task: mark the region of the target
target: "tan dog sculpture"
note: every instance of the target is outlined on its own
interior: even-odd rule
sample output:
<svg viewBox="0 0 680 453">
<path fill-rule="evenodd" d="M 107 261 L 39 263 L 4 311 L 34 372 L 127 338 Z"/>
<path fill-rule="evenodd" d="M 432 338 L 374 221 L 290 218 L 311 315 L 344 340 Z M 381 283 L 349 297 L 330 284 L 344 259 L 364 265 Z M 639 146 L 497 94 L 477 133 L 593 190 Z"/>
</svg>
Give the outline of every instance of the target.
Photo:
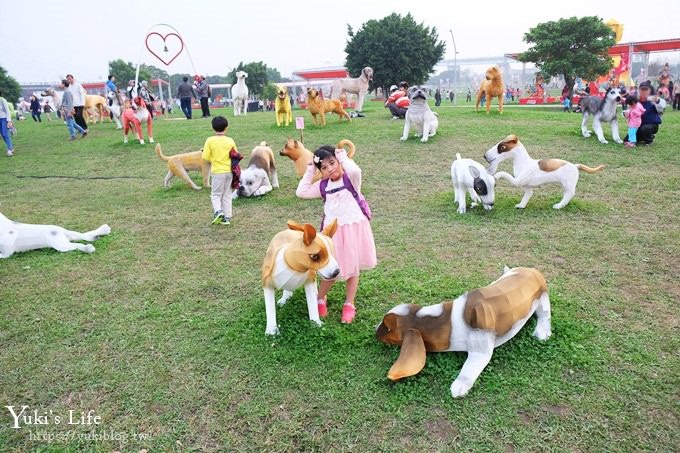
<svg viewBox="0 0 680 453">
<path fill-rule="evenodd" d="M 193 170 L 201 170 L 203 177 L 203 183 L 205 187 L 210 187 L 210 163 L 202 160 L 202 151 L 198 151 L 179 154 L 171 156 L 165 156 L 162 152 L 161 145 L 157 144 L 155 150 L 158 157 L 167 163 L 168 171 L 164 179 L 164 187 L 168 189 L 170 180 L 175 176 L 181 179 L 189 185 L 194 190 L 202 189 L 192 181 L 187 172 Z"/>
<path fill-rule="evenodd" d="M 302 143 L 289 137 L 284 147 L 280 152 L 280 156 L 285 156 L 291 159 L 294 163 L 296 175 L 299 177 L 303 176 L 306 170 L 307 164 L 313 159 L 313 153 L 304 147 Z M 350 140 L 344 139 L 337 142 L 336 149 L 348 147 L 347 156 L 352 159 L 355 154 L 356 150 L 355 145 Z M 313 182 L 315 182 L 321 178 L 321 173 L 317 170 Z"/>
<path fill-rule="evenodd" d="M 276 122 L 279 128 L 283 122 L 287 128 L 292 119 L 292 109 L 289 96 L 287 90 L 287 86 L 277 85 L 277 96 L 275 102 L 275 106 Z"/>
<path fill-rule="evenodd" d="M 481 84 L 477 94 L 476 107 L 477 112 L 483 95 L 484 93 L 486 101 L 486 113 L 490 115 L 491 102 L 494 97 L 498 97 L 499 113 L 503 114 L 503 101 L 505 93 L 501 70 L 498 67 L 494 66 L 486 70 L 485 79 Z"/>
<path fill-rule="evenodd" d="M 340 272 L 339 266 L 334 256 L 334 248 L 332 238 L 337 228 L 337 220 L 335 220 L 318 233 L 311 224 L 300 225 L 289 220 L 287 229 L 276 234 L 271 241 L 267 250 L 262 267 L 262 282 L 264 294 L 266 313 L 266 335 L 274 335 L 279 333 L 276 317 L 275 291 L 283 288 L 283 294 L 278 303 L 279 307 L 283 305 L 293 296 L 293 291 L 304 285 L 309 315 L 309 319 L 318 325 L 322 324 L 318 314 L 316 276 L 317 272 L 323 279 L 334 279 Z"/>
<path fill-rule="evenodd" d="M 413 304 L 402 304 L 390 310 L 376 330 L 376 338 L 385 344 L 401 345 L 400 355 L 389 371 L 387 377 L 394 381 L 419 373 L 426 364 L 426 352 L 467 351 L 468 356 L 458 376 L 451 386 L 452 397 L 462 397 L 468 392 L 491 359 L 494 349 L 508 341 L 523 327 L 534 312 L 538 320 L 533 335 L 540 340 L 547 340 L 551 335 L 551 310 L 546 280 L 537 269 L 520 267 L 511 269 L 506 268 L 503 275 L 490 285 L 467 292 L 453 301 L 424 307 Z"/>
<path fill-rule="evenodd" d="M 108 104 L 107 100 L 104 96 L 94 95 L 86 95 L 85 103 L 83 110 L 84 118 L 88 123 L 92 122 L 96 122 L 98 117 L 100 123 L 103 123 L 104 117 L 104 112 L 108 112 Z"/>
<path fill-rule="evenodd" d="M 347 118 L 351 123 L 351 119 L 349 115 L 344 109 L 341 101 L 337 99 L 329 99 L 327 100 L 321 99 L 319 91 L 315 88 L 309 88 L 307 91 L 308 94 L 307 107 L 311 114 L 315 125 L 321 124 L 322 126 L 326 126 L 326 113 L 335 113 L 339 116 L 339 120 L 341 123 L 343 117 Z M 316 116 L 320 117 L 318 120 Z"/>
</svg>

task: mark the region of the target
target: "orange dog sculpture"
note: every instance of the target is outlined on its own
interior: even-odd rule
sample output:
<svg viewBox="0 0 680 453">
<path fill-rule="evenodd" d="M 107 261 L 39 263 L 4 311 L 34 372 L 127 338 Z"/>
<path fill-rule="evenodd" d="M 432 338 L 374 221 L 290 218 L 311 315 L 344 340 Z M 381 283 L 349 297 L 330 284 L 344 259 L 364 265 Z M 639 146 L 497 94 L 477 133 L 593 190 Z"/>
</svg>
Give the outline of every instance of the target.
<svg viewBox="0 0 680 453">
<path fill-rule="evenodd" d="M 351 119 L 349 115 L 344 109 L 340 100 L 336 99 L 331 99 L 327 100 L 321 99 L 319 91 L 315 88 L 310 88 L 307 90 L 308 96 L 308 103 L 307 108 L 310 112 L 312 116 L 314 124 L 318 126 L 319 122 L 316 116 L 320 116 L 320 122 L 322 126 L 326 126 L 326 113 L 335 113 L 339 116 L 339 120 L 341 123 L 343 117 L 347 118 L 351 123 Z"/>
<path fill-rule="evenodd" d="M 194 190 L 202 189 L 194 183 L 188 174 L 189 170 L 200 170 L 202 173 L 204 186 L 210 188 L 210 163 L 202 159 L 202 151 L 197 151 L 178 154 L 171 156 L 165 156 L 162 152 L 161 145 L 157 144 L 155 150 L 158 157 L 163 161 L 167 162 L 168 172 L 164 179 L 164 187 L 168 189 L 170 180 L 175 176 L 181 179 L 189 185 Z"/>
<path fill-rule="evenodd" d="M 287 142 L 283 149 L 279 152 L 281 156 L 285 156 L 292 160 L 295 166 L 295 172 L 298 177 L 302 177 L 306 170 L 307 164 L 313 159 L 313 153 L 304 147 L 304 145 L 300 142 L 289 137 Z M 336 148 L 342 148 L 346 146 L 348 148 L 347 155 L 350 159 L 354 157 L 356 150 L 355 145 L 350 140 L 344 139 L 337 143 Z M 314 182 L 321 179 L 321 173 L 317 171 L 314 178 Z"/>
<path fill-rule="evenodd" d="M 489 114 L 491 107 L 491 101 L 494 97 L 498 97 L 499 113 L 503 114 L 503 101 L 505 92 L 501 69 L 495 66 L 486 70 L 486 78 L 481 84 L 477 94 L 476 107 L 477 112 L 483 95 L 485 95 L 486 103 L 486 113 Z"/>
</svg>

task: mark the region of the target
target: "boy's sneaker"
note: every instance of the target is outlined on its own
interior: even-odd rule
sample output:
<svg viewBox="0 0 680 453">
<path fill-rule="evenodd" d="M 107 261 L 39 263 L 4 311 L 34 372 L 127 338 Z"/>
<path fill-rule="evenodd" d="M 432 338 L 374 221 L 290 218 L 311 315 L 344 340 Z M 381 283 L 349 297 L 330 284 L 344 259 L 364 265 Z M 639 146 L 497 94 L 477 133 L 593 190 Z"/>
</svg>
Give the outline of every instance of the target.
<svg viewBox="0 0 680 453">
<path fill-rule="evenodd" d="M 221 225 L 230 225 L 230 219 L 224 216 L 222 216 L 222 218 L 220 222 Z"/>
<path fill-rule="evenodd" d="M 84 138 L 88 135 L 88 131 L 86 129 L 82 134 L 82 138 Z"/>
<path fill-rule="evenodd" d="M 8 150 L 6 154 L 8 158 L 9 157 L 13 157 L 14 155 L 14 154 L 13 150 Z"/>
<path fill-rule="evenodd" d="M 224 219 L 224 217 L 221 211 L 219 211 L 214 214 L 214 217 L 211 223 L 214 225 L 220 224 Z"/>
<path fill-rule="evenodd" d="M 355 317 L 356 313 L 356 308 L 351 304 L 347 302 L 343 305 L 341 323 L 346 324 L 352 323 L 352 322 Z"/>
</svg>

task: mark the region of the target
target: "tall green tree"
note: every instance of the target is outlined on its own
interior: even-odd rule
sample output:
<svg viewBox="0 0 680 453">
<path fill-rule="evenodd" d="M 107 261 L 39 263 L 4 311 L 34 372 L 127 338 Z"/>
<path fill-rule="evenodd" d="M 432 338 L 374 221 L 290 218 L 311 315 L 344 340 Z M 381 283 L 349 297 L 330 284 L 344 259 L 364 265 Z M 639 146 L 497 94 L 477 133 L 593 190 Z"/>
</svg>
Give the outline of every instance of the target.
<svg viewBox="0 0 680 453">
<path fill-rule="evenodd" d="M 261 99 L 267 99 L 272 101 L 276 98 L 278 89 L 274 83 L 269 82 L 264 88 L 261 97 Z"/>
<path fill-rule="evenodd" d="M 527 51 L 519 55 L 520 62 L 533 62 L 543 73 L 551 76 L 562 75 L 569 89 L 570 97 L 573 95 L 572 91 L 575 78 L 580 77 L 590 80 L 608 73 L 613 64 L 612 60 L 608 55 L 608 49 L 615 44 L 614 33 L 600 18 L 594 16 L 580 17 L 573 17 L 541 23 L 530 29 L 524 36 L 523 40 L 532 46 Z"/>
<path fill-rule="evenodd" d="M 248 75 L 246 82 L 250 93 L 259 96 L 262 94 L 264 87 L 268 84 L 267 69 L 267 65 L 260 61 L 258 62 L 252 62 L 245 64 L 241 61 L 238 66 L 228 73 L 227 77 L 230 83 L 234 84 L 237 82 L 235 73 L 239 71 L 245 71 Z"/>
<path fill-rule="evenodd" d="M 109 62 L 109 74 L 115 76 L 117 85 L 121 89 L 127 86 L 128 80 L 134 80 L 136 69 L 134 64 L 130 62 L 126 62 L 120 58 Z M 144 65 L 140 66 L 139 81 L 152 79 L 149 69 Z"/>
<path fill-rule="evenodd" d="M 439 39 L 436 27 L 426 27 L 423 23 L 418 24 L 410 13 L 405 16 L 394 13 L 380 20 L 371 20 L 363 24 L 356 34 L 348 24 L 348 40 L 345 50 L 347 54 L 346 67 L 353 76 L 358 77 L 364 67 L 369 66 L 374 69 L 374 76 L 371 88 L 380 87 L 384 88 L 403 80 L 412 85 L 424 83 L 434 71 L 435 65 L 442 59 L 445 49 L 445 43 Z"/>
<path fill-rule="evenodd" d="M 15 104 L 21 95 L 21 89 L 19 83 L 11 76 L 7 72 L 1 65 L 0 68 L 0 91 L 5 99 L 10 103 Z"/>
</svg>

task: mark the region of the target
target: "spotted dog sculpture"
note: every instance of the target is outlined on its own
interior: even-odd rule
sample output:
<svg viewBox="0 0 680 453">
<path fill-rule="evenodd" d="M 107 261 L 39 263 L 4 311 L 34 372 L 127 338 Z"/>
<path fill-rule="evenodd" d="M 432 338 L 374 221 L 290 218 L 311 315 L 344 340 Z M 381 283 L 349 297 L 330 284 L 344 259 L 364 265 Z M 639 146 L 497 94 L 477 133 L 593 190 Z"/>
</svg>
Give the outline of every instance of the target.
<svg viewBox="0 0 680 453">
<path fill-rule="evenodd" d="M 376 331 L 376 338 L 383 343 L 402 346 L 399 356 L 387 374 L 388 378 L 395 381 L 419 373 L 426 364 L 426 352 L 467 351 L 468 357 L 450 389 L 453 397 L 461 397 L 468 393 L 478 377 L 490 361 L 494 349 L 512 339 L 535 312 L 538 320 L 533 335 L 540 340 L 547 340 L 551 335 L 551 310 L 546 280 L 537 269 L 520 267 L 511 269 L 506 267 L 502 276 L 490 285 L 467 292 L 453 301 L 424 307 L 413 304 L 398 305 L 387 313 Z"/>
</svg>

